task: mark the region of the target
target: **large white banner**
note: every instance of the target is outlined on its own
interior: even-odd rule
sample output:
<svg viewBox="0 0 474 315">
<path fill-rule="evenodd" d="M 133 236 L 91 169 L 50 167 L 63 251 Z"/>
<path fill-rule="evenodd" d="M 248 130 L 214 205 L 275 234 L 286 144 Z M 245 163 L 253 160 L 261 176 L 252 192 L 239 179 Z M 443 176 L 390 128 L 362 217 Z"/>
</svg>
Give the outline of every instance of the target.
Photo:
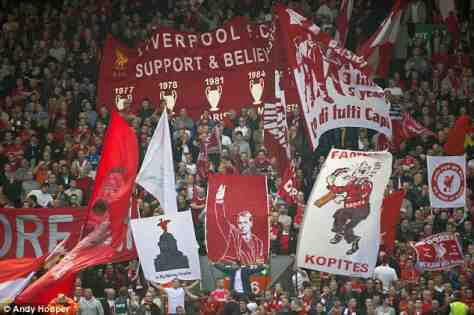
<svg viewBox="0 0 474 315">
<path fill-rule="evenodd" d="M 153 282 L 162 283 L 168 282 L 175 278 L 183 280 L 194 280 L 201 279 L 198 246 L 196 239 L 190 210 L 170 215 L 164 215 L 132 220 L 131 223 L 133 235 L 141 265 L 146 279 Z"/>
<path fill-rule="evenodd" d="M 369 278 L 372 274 L 376 263 L 380 242 L 380 211 L 384 195 L 384 191 L 391 175 L 392 155 L 388 152 L 366 152 L 332 149 L 329 154 L 321 170 L 315 183 L 306 207 L 302 228 L 300 232 L 297 254 L 297 265 L 301 267 L 336 274 Z"/>
<path fill-rule="evenodd" d="M 359 127 L 372 129 L 384 134 L 389 138 L 393 137 L 389 115 L 389 104 L 385 97 L 384 91 L 367 77 L 367 62 L 362 58 L 345 49 L 336 41 L 309 20 L 291 9 L 277 6 L 278 19 L 284 39 L 282 45 L 286 47 L 288 61 L 293 73 L 306 123 L 313 149 L 318 146 L 321 135 L 334 128 L 349 127 Z"/>
<path fill-rule="evenodd" d="M 330 49 L 324 50 L 317 43 L 307 39 L 306 48 L 299 47 L 297 51 L 302 54 L 300 67 L 294 70 L 294 75 L 312 145 L 314 150 L 319 144 L 320 136 L 331 129 L 346 127 L 358 127 L 372 129 L 385 135 L 390 139 L 392 135 L 391 122 L 389 116 L 389 104 L 385 97 L 384 91 L 363 75 L 361 71 L 352 67 L 350 63 L 343 64 L 336 53 Z"/>
<path fill-rule="evenodd" d="M 428 156 L 427 160 L 428 172 L 428 181 L 430 193 L 430 203 L 432 207 L 439 208 L 452 208 L 465 206 L 466 178 L 466 161 L 465 156 Z"/>
</svg>

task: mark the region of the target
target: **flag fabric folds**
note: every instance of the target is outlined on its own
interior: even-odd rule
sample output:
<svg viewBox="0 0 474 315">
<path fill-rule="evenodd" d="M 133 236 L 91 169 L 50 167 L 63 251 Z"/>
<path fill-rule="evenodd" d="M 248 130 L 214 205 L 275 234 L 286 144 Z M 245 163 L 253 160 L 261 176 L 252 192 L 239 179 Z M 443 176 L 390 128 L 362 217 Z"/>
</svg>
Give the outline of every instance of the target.
<svg viewBox="0 0 474 315">
<path fill-rule="evenodd" d="M 285 94 L 283 90 L 281 90 L 280 85 L 281 78 L 278 71 L 275 74 L 275 96 L 273 100 L 270 100 L 264 104 L 263 118 L 264 128 L 264 145 L 270 156 L 275 157 L 278 163 L 279 174 L 282 175 L 288 166 L 291 157 L 288 134 L 288 130 L 286 106 Z"/>
<path fill-rule="evenodd" d="M 72 284 L 76 273 L 88 267 L 118 261 L 126 251 L 126 240 L 128 232 L 129 203 L 138 167 L 138 148 L 137 139 L 134 131 L 120 114 L 112 111 L 110 123 L 105 136 L 103 149 L 98 169 L 92 196 L 88 206 L 89 215 L 84 231 L 85 237 L 56 264 L 49 269 L 44 275 L 32 284 L 21 294 L 17 298 L 17 303 L 44 303 L 50 301 L 41 301 L 38 297 L 43 292 L 47 292 L 53 296 L 63 292 L 66 282 Z"/>
<path fill-rule="evenodd" d="M 400 211 L 403 200 L 405 196 L 405 191 L 396 191 L 384 197 L 382 206 L 381 217 L 381 231 L 382 243 L 384 250 L 390 253 L 393 253 L 395 246 L 396 232 L 396 228 L 399 223 L 400 217 Z"/>
<path fill-rule="evenodd" d="M 177 213 L 177 198 L 175 182 L 175 175 L 173 157 L 173 152 L 171 142 L 169 125 L 167 111 L 164 110 L 147 149 L 141 168 L 137 177 L 136 182 L 156 198 L 159 200 L 161 206 L 166 214 Z"/>
<path fill-rule="evenodd" d="M 44 256 L 36 258 L 28 258 L 10 259 L 0 260 L 0 304 L 9 303 L 13 302 L 15 298 L 28 284 L 35 273 L 41 266 L 44 260 Z"/>
<path fill-rule="evenodd" d="M 353 0 L 342 0 L 340 8 L 338 17 L 336 19 L 336 27 L 335 40 L 339 41 L 341 46 L 345 47 L 347 36 L 349 29 L 350 18 L 351 18 L 354 2 Z"/>
<path fill-rule="evenodd" d="M 456 235 L 447 232 L 429 236 L 419 241 L 413 245 L 416 252 L 417 260 L 416 265 L 420 270 L 427 271 L 445 270 L 464 263 L 464 258 L 460 244 L 456 236 Z"/>
<path fill-rule="evenodd" d="M 447 136 L 447 140 L 443 147 L 446 154 L 449 155 L 464 155 L 464 145 L 466 134 L 474 130 L 471 126 L 471 118 L 467 115 L 461 115 L 456 121 L 454 125 L 450 130 Z"/>
<path fill-rule="evenodd" d="M 302 113 L 304 114 L 306 130 L 313 150 L 318 147 L 321 136 L 326 132 L 333 129 L 344 127 L 355 127 L 372 129 L 385 134 L 388 138 L 392 137 L 391 123 L 389 117 L 389 104 L 382 89 L 369 79 L 366 74 L 369 70 L 365 58 L 357 55 L 342 47 L 338 41 L 332 39 L 329 34 L 324 32 L 309 19 L 286 7 L 279 5 L 274 7 L 278 17 L 278 23 L 280 27 L 281 39 L 273 47 L 281 46 L 278 50 L 282 50 L 290 71 L 283 71 L 285 88 L 289 88 L 292 79 L 297 89 Z"/>
<path fill-rule="evenodd" d="M 424 135 L 431 136 L 437 138 L 437 134 L 423 126 L 418 122 L 408 113 L 405 112 L 401 114 L 401 119 L 392 119 L 393 137 L 392 143 L 395 148 L 399 148 L 401 142 L 415 137 Z"/>
<path fill-rule="evenodd" d="M 296 175 L 295 168 L 293 164 L 294 163 L 290 163 L 285 171 L 284 175 L 282 176 L 282 180 L 279 188 L 277 194 L 288 204 L 296 204 L 297 200 L 296 201 L 298 191 Z"/>
<path fill-rule="evenodd" d="M 363 44 L 358 48 L 358 54 L 364 56 L 367 60 L 372 70 L 372 75 L 376 77 L 384 77 L 388 72 L 392 56 L 394 45 L 398 37 L 401 19 L 406 2 L 406 0 L 397 0 L 392 9 L 389 15 L 382 23 L 377 31 Z"/>
</svg>

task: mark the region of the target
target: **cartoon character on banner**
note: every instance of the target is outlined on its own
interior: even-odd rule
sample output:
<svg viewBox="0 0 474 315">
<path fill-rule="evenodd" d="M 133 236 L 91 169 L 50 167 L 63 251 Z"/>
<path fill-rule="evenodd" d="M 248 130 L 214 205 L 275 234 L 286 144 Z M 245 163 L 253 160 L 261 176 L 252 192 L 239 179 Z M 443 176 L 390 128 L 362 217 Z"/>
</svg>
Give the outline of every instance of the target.
<svg viewBox="0 0 474 315">
<path fill-rule="evenodd" d="M 264 79 L 263 77 L 259 78 L 261 79 L 255 80 L 250 79 L 249 84 L 250 91 L 252 96 L 254 100 L 253 105 L 258 105 L 262 104 L 261 98 L 263 94 L 264 84 Z"/>
<path fill-rule="evenodd" d="M 160 91 L 160 100 L 164 100 L 166 103 L 166 105 L 170 113 L 170 114 L 174 114 L 174 108 L 176 104 L 177 97 L 177 93 L 176 90 L 170 90 L 168 94 L 164 91 Z"/>
<path fill-rule="evenodd" d="M 354 228 L 368 217 L 370 213 L 370 206 L 369 202 L 371 193 L 373 189 L 373 184 L 370 179 L 369 174 L 372 168 L 368 163 L 364 161 L 353 171 L 347 167 L 339 168 L 334 171 L 327 177 L 327 181 L 329 192 L 314 202 L 315 207 L 320 208 L 332 200 L 337 204 L 344 204 L 333 215 L 333 225 L 331 231 L 336 234 L 330 241 L 331 244 L 337 244 L 343 239 L 352 246 L 346 253 L 346 255 L 351 255 L 358 251 L 361 237 L 354 234 Z"/>
<path fill-rule="evenodd" d="M 205 90 L 205 94 L 210 105 L 211 107 L 209 111 L 214 112 L 219 110 L 218 106 L 223 90 L 223 89 L 222 85 L 217 85 L 214 89 L 209 86 L 207 86 Z"/>
</svg>

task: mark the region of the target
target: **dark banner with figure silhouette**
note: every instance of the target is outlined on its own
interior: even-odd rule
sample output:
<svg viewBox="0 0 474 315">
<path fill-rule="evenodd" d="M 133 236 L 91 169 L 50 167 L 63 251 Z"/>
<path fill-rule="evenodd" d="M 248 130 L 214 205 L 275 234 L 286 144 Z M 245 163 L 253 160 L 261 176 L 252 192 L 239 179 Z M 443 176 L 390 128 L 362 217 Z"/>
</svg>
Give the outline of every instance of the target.
<svg viewBox="0 0 474 315">
<path fill-rule="evenodd" d="M 165 215 L 133 220 L 131 222 L 133 235 L 142 268 L 146 279 L 153 282 L 162 283 L 168 282 L 176 278 L 183 280 L 193 280 L 200 279 L 200 267 L 198 251 L 199 246 L 196 240 L 191 214 L 189 211 L 169 215 Z"/>
<path fill-rule="evenodd" d="M 264 176 L 234 176 L 212 175 L 209 178 L 207 201 L 207 244 L 209 261 L 230 261 L 248 265 L 256 264 L 266 261 L 269 250 L 268 225 L 268 205 L 266 180 Z"/>
</svg>

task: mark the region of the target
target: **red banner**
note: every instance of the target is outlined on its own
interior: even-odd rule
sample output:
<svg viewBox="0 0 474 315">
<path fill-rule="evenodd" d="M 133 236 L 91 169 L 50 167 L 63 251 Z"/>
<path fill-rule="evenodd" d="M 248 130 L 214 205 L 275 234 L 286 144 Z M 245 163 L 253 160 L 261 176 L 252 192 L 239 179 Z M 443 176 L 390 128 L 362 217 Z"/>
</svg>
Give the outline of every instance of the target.
<svg viewBox="0 0 474 315">
<path fill-rule="evenodd" d="M 86 236 L 57 264 L 39 279 L 31 285 L 17 298 L 19 302 L 28 302 L 37 301 L 38 293 L 46 291 L 52 294 L 58 294 L 57 288 L 59 283 L 87 267 L 123 260 L 124 256 L 128 256 L 128 250 L 126 241 L 128 228 L 128 217 L 130 209 L 130 199 L 138 167 L 138 146 L 135 132 L 117 112 L 113 112 L 105 137 L 103 149 L 95 181 L 95 185 L 91 200 L 88 208 L 89 214 L 85 230 Z"/>
<path fill-rule="evenodd" d="M 40 257 L 52 251 L 58 243 L 67 237 L 66 249 L 71 249 L 78 241 L 80 237 L 81 229 L 86 219 L 87 211 L 83 208 L 47 209 L 26 209 L 2 208 L 0 211 L 0 259 L 8 259 L 30 257 Z"/>
<path fill-rule="evenodd" d="M 418 242 L 414 246 L 417 257 L 417 267 L 422 270 L 434 271 L 435 270 L 444 270 L 464 263 L 464 259 L 461 247 L 455 235 L 447 232 L 430 236 Z"/>
<path fill-rule="evenodd" d="M 282 178 L 281 184 L 278 191 L 278 195 L 288 204 L 296 204 L 298 191 L 296 175 L 295 170 L 293 163 L 288 165 L 288 166 Z"/>
<path fill-rule="evenodd" d="M 269 252 L 268 219 L 269 210 L 268 205 L 266 180 L 264 176 L 235 176 L 209 175 L 207 202 L 207 244 L 213 244 L 207 248 L 209 260 L 215 262 L 220 260 L 239 261 L 243 264 L 253 264 L 266 261 Z"/>
<path fill-rule="evenodd" d="M 235 18 L 212 32 L 200 33 L 187 33 L 160 27 L 151 37 L 134 48 L 130 48 L 111 37 L 107 38 L 103 52 L 103 59 L 101 64 L 97 104 L 114 108 L 122 98 L 129 100 L 134 108 L 139 107 L 143 99 L 148 98 L 153 104 L 159 104 L 160 100 L 164 100 L 171 112 L 176 112 L 185 107 L 192 118 L 198 118 L 205 111 L 209 111 L 213 118 L 222 119 L 230 109 L 238 110 L 242 107 L 250 105 L 262 108 L 263 91 L 266 86 L 267 65 L 271 62 L 267 46 L 270 24 L 250 24 L 246 18 Z"/>
<path fill-rule="evenodd" d="M 393 253 L 395 246 L 396 232 L 396 228 L 399 223 L 400 219 L 400 211 L 403 200 L 405 196 L 405 191 L 396 191 L 384 197 L 381 214 L 381 232 L 382 240 L 381 244 L 385 251 Z"/>
</svg>

